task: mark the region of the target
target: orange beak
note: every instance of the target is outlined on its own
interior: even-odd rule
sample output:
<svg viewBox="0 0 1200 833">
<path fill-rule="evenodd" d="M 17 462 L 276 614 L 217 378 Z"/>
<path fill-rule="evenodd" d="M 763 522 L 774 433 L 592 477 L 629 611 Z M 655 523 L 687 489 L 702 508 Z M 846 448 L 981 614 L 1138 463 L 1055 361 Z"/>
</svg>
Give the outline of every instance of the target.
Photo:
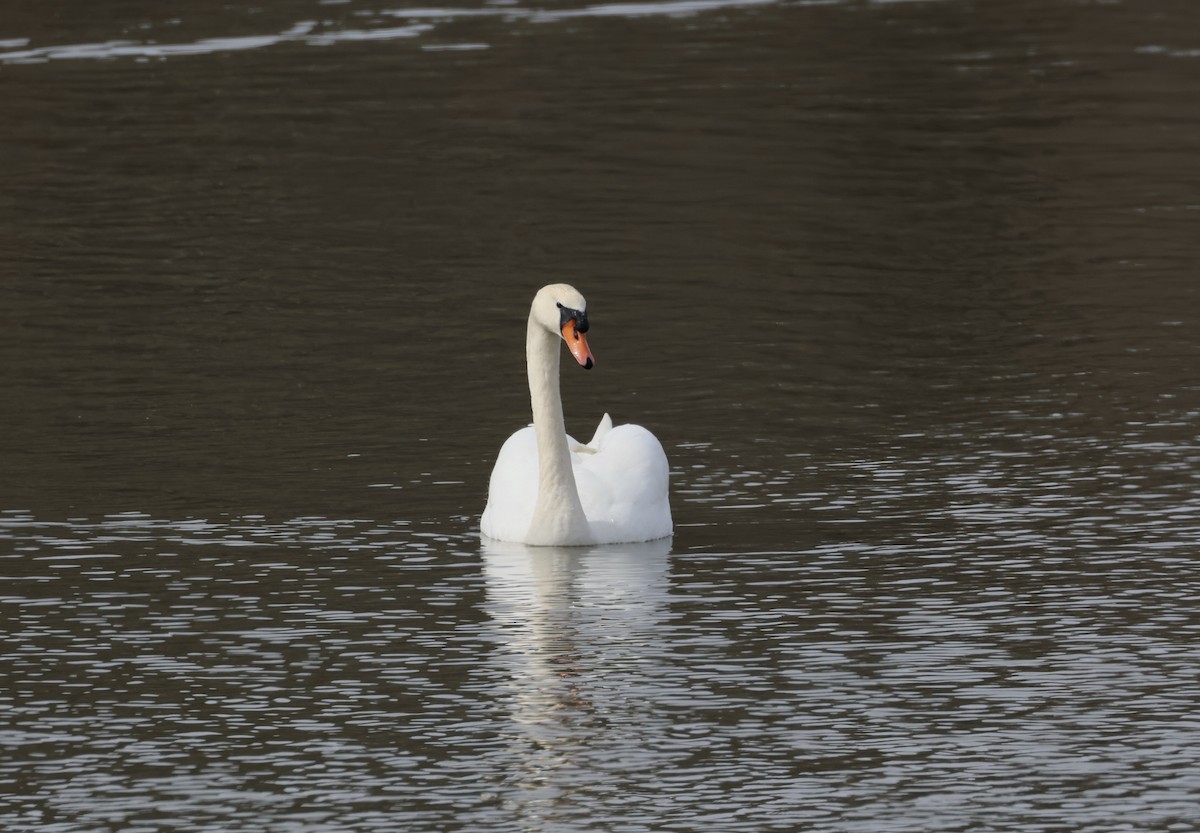
<svg viewBox="0 0 1200 833">
<path fill-rule="evenodd" d="M 571 319 L 562 328 L 562 335 L 571 353 L 578 363 L 586 369 L 591 369 L 594 364 L 594 359 L 583 333 L 578 332 L 575 319 Z"/>
</svg>

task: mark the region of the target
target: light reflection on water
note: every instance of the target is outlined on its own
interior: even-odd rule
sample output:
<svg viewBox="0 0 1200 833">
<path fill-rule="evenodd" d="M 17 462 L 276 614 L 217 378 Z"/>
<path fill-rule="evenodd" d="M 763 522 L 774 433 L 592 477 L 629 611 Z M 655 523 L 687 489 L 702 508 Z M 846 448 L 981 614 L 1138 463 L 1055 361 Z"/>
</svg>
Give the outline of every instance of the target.
<svg viewBox="0 0 1200 833">
<path fill-rule="evenodd" d="M 396 40 L 418 38 L 436 30 L 437 26 L 466 18 L 497 18 L 505 27 L 523 23 L 546 24 L 586 18 L 686 17 L 706 12 L 747 8 L 775 3 L 779 0 L 667 0 L 659 2 L 593 4 L 577 8 L 525 8 L 514 5 L 487 5 L 477 8 L 423 8 L 342 10 L 338 20 L 324 19 L 300 20 L 277 32 L 240 36 L 209 37 L 187 42 L 174 42 L 180 21 L 176 19 L 137 22 L 144 40 L 119 39 L 102 42 L 33 46 L 28 38 L 0 39 L 0 63 L 35 63 L 52 60 L 89 60 L 118 58 L 159 59 L 191 55 L 209 55 L 290 44 L 324 47 L 342 43 Z M 488 48 L 488 43 L 452 42 L 422 44 L 426 49 L 443 50 Z M 405 20 L 405 25 L 393 25 L 395 20 Z"/>
<path fill-rule="evenodd" d="M 129 513 L 95 522 L 44 523 L 16 511 L 2 516 L 5 633 L 1 778 L 17 789 L 5 821 L 55 832 L 171 823 L 198 830 L 476 828 L 503 830 L 576 828 L 598 817 L 636 827 L 648 817 L 688 829 L 794 830 L 798 807 L 815 830 L 872 829 L 883 817 L 897 830 L 959 829 L 983 818 L 1005 829 L 1053 830 L 1068 816 L 1079 828 L 1101 827 L 1116 814 L 1154 826 L 1193 818 L 1200 784 L 1200 724 L 1193 717 L 1200 652 L 1200 573 L 1185 544 L 1200 533 L 1200 501 L 1169 489 L 1171 512 L 1133 500 L 1120 503 L 1120 523 L 1100 523 L 1120 494 L 1059 508 L 1098 486 L 1084 482 L 1044 505 L 1016 506 L 1025 455 L 846 463 L 845 493 L 807 497 L 796 551 L 722 551 L 692 546 L 707 524 L 681 529 L 675 540 L 628 547 L 536 551 L 409 524 L 330 519 L 166 521 Z M 753 521 L 726 522 L 725 507 L 766 504 L 805 475 L 723 470 L 700 463 L 702 475 L 679 476 L 683 517 L 690 506 L 743 535 Z M 933 473 L 959 503 L 923 523 L 906 504 Z M 1196 449 L 1139 448 L 1165 466 Z M 826 513 L 868 514 L 849 525 L 827 524 Z M 843 540 L 821 529 L 853 529 Z"/>
</svg>

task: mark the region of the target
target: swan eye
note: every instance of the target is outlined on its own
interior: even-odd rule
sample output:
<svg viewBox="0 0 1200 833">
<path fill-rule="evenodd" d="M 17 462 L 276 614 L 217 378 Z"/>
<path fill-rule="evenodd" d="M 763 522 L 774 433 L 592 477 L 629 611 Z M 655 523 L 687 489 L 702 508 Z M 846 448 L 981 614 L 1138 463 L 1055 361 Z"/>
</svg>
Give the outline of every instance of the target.
<svg viewBox="0 0 1200 833">
<path fill-rule="evenodd" d="M 575 321 L 575 328 L 578 333 L 585 333 L 588 331 L 589 326 L 586 312 L 572 309 L 564 306 L 560 303 L 557 304 L 560 310 L 560 330 L 573 320 Z"/>
</svg>

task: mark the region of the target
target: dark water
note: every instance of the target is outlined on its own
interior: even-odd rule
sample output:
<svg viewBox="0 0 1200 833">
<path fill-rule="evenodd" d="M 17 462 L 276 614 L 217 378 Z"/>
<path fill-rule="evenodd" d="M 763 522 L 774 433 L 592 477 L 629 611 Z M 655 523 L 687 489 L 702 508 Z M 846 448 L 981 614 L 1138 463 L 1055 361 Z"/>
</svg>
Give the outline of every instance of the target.
<svg viewBox="0 0 1200 833">
<path fill-rule="evenodd" d="M 0 18 L 0 828 L 43 833 L 174 831 L 1193 831 L 1200 822 L 1200 14 L 1193 2 L 689 2 L 391 8 L 353 1 L 263 4 L 7 4 Z M 491 463 L 504 437 L 528 420 L 521 339 L 532 291 L 563 279 L 587 294 L 597 369 L 563 376 L 569 429 L 586 436 L 604 411 L 655 430 L 673 463 L 674 540 L 631 548 L 538 552 L 480 544 L 476 531 Z"/>
</svg>

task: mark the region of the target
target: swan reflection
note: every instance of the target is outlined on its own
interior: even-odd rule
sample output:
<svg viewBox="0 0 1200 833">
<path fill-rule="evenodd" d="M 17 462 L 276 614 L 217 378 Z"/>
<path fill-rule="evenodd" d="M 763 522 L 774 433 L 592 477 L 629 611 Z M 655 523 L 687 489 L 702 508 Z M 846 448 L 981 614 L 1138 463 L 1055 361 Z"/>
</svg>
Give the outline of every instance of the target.
<svg viewBox="0 0 1200 833">
<path fill-rule="evenodd" d="M 582 548 L 531 547 L 483 539 L 481 544 L 486 585 L 486 611 L 497 629 L 499 643 L 491 655 L 493 679 L 501 680 L 501 696 L 510 724 L 509 742 L 516 765 L 511 774 L 528 802 L 556 802 L 581 784 L 580 769 L 593 770 L 597 763 L 590 758 L 608 744 L 633 711 L 647 707 L 651 680 L 668 650 L 661 636 L 668 607 L 668 558 L 672 540 Z"/>
</svg>

